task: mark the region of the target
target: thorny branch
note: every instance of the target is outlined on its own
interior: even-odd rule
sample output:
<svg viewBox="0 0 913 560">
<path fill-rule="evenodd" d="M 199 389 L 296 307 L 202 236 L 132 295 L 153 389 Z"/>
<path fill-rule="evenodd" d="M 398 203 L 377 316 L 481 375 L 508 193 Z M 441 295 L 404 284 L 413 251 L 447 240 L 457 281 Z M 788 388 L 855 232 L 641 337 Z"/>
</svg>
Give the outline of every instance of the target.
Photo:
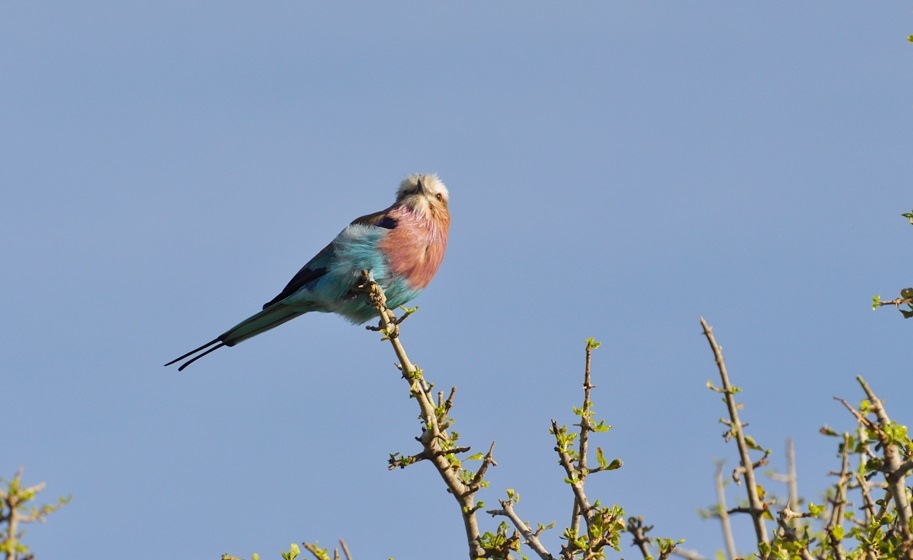
<svg viewBox="0 0 913 560">
<path fill-rule="evenodd" d="M 844 432 L 841 450 L 841 469 L 839 473 L 835 473 L 838 478 L 835 488 L 835 493 L 831 500 L 831 508 L 830 517 L 825 527 L 825 532 L 827 536 L 827 543 L 831 548 L 837 558 L 844 558 L 841 541 L 836 532 L 838 528 L 842 534 L 842 523 L 847 502 L 847 491 L 850 478 L 849 466 L 850 444 L 850 435 Z"/>
<path fill-rule="evenodd" d="M 717 513 L 720 520 L 728 559 L 733 560 L 736 556 L 736 548 L 729 515 L 727 509 L 723 475 L 723 462 L 718 463 L 715 475 L 715 485 L 717 496 Z"/>
<path fill-rule="evenodd" d="M 880 307 L 889 305 L 893 305 L 897 308 L 904 304 L 913 305 L 913 298 L 900 296 L 892 300 L 882 300 L 878 299 L 874 304 L 876 307 Z"/>
<path fill-rule="evenodd" d="M 424 450 L 413 458 L 431 461 L 460 507 L 471 560 L 487 556 L 481 544 L 481 537 L 476 516 L 477 507 L 473 496 L 481 486 L 481 478 L 478 474 L 467 484 L 460 476 L 464 471 L 453 455 L 459 450 L 451 446 L 453 440 L 446 430 L 450 426 L 446 415 L 452 405 L 454 390 L 440 408 L 435 402 L 431 385 L 424 380 L 422 373 L 409 359 L 399 339 L 399 325 L 407 315 L 399 318 L 386 306 L 386 298 L 382 290 L 372 278 L 368 271 L 362 271 L 362 283 L 357 288 L 365 294 L 378 312 L 380 319 L 378 330 L 384 334 L 384 339 L 390 342 L 399 361 L 399 367 L 410 386 L 410 392 L 419 404 L 424 425 L 423 432 L 418 439 Z M 493 444 L 480 469 L 482 473 L 494 462 L 492 458 Z"/>
<path fill-rule="evenodd" d="M 884 474 L 886 492 L 894 503 L 897 514 L 896 526 L 904 542 L 903 558 L 913 560 L 913 532 L 910 525 L 913 512 L 907 495 L 906 476 L 910 469 L 910 460 L 904 461 L 901 452 L 896 442 L 890 434 L 894 432 L 892 423 L 883 405 L 883 401 L 876 396 L 868 384 L 861 376 L 856 376 L 857 381 L 867 396 L 868 412 L 875 414 L 875 421 L 871 420 L 867 415 L 857 410 L 844 399 L 833 397 L 852 413 L 860 426 L 860 442 L 865 441 L 866 431 L 878 441 L 876 449 L 880 447 L 882 455 L 881 464 L 878 470 Z M 856 475 L 863 495 L 866 518 L 870 520 L 874 510 L 874 505 L 868 491 L 869 482 L 866 477 Z M 880 507 L 874 518 L 883 518 L 887 512 L 888 500 L 877 500 Z M 865 447 L 864 453 L 876 460 L 875 456 Z"/>
<path fill-rule="evenodd" d="M 28 487 L 22 487 L 22 479 L 24 468 L 20 467 L 15 476 L 0 488 L 0 526 L 7 525 L 6 529 L 0 532 L 0 553 L 5 553 L 6 560 L 17 560 L 21 557 L 28 559 L 33 557 L 19 539 L 24 531 L 19 528 L 21 524 L 44 522 L 48 516 L 70 501 L 70 498 L 60 498 L 56 504 L 26 507 L 28 503 L 33 500 L 47 486 L 44 482 Z"/>
<path fill-rule="evenodd" d="M 584 478 L 577 475 L 570 454 L 559 446 L 556 446 L 555 450 L 559 456 L 559 461 L 571 483 L 570 483 L 575 497 L 576 511 L 579 511 L 587 520 L 592 509 L 586 496 L 584 488 Z M 561 434 L 561 429 L 555 420 L 551 420 L 553 434 Z"/>
<path fill-rule="evenodd" d="M 867 383 L 861 376 L 857 376 L 857 380 L 867 396 L 878 421 L 879 428 L 878 433 L 879 440 L 882 444 L 885 462 L 885 479 L 888 484 L 890 493 L 895 502 L 904 539 L 908 541 L 912 538 L 910 526 L 910 522 L 913 512 L 907 496 L 903 465 L 897 446 L 887 435 L 886 431 L 891 422 L 881 400 L 876 396 Z"/>
<path fill-rule="evenodd" d="M 590 396 L 591 390 L 596 387 L 591 383 L 591 372 L 592 354 L 594 347 L 588 341 L 585 351 L 585 367 L 583 388 L 584 392 L 584 397 L 581 412 L 580 432 L 577 465 L 582 480 L 588 473 L 587 457 L 588 451 L 589 433 L 592 427 L 590 424 L 588 413 L 591 405 Z M 578 533 L 581 514 L 581 510 L 579 501 L 575 500 L 573 504 L 570 528 L 573 533 Z"/>
<path fill-rule="evenodd" d="M 749 448 L 738 413 L 738 406 L 735 400 L 734 391 L 730 383 L 721 348 L 717 343 L 712 333 L 712 329 L 701 316 L 700 322 L 703 328 L 703 332 L 713 352 L 722 382 L 722 392 L 727 405 L 730 419 L 730 432 L 735 436 L 740 456 L 740 463 L 741 473 L 745 480 L 749 504 L 749 509 L 758 543 L 768 545 L 769 541 L 763 516 L 766 506 L 758 494 L 753 463 L 749 454 Z"/>
<path fill-rule="evenodd" d="M 649 548 L 653 540 L 645 534 L 651 529 L 643 525 L 640 518 L 631 518 L 630 525 L 624 520 L 624 510 L 616 505 L 609 507 L 601 506 L 598 501 L 591 504 L 584 490 L 585 480 L 589 474 L 619 468 L 623 463 L 618 459 L 607 461 L 600 448 L 596 449 L 597 468 L 588 466 L 587 456 L 589 452 L 589 432 L 601 432 L 610 428 L 601 421 L 594 423 L 590 394 L 594 386 L 591 381 L 591 354 L 600 344 L 589 338 L 586 342 L 586 355 L 583 406 L 574 409 L 574 413 L 580 417 L 579 432 L 571 433 L 566 426 L 560 426 L 552 419 L 550 432 L 555 438 L 556 443 L 555 450 L 566 476 L 565 482 L 571 486 L 573 497 L 573 511 L 571 521 L 562 538 L 568 542 L 562 547 L 560 556 L 561 560 L 594 560 L 606 557 L 604 551 L 608 546 L 620 551 L 620 538 L 626 530 L 634 535 L 635 543 L 645 558 L 652 558 Z M 555 524 L 540 527 L 535 532 L 514 512 L 514 505 L 518 499 L 513 490 L 508 490 L 508 499 L 500 501 L 501 509 L 487 511 L 492 516 L 506 516 L 541 560 L 555 560 L 555 556 L 548 552 L 539 539 L 539 533 Z M 678 544 L 668 539 L 659 539 L 660 559 L 665 560 L 672 554 Z M 581 520 L 587 525 L 583 530 L 580 526 Z M 575 450 L 573 441 L 580 437 Z"/>
<path fill-rule="evenodd" d="M 649 543 L 649 539 L 646 536 L 646 532 L 651 528 L 644 526 L 642 518 L 631 517 L 628 521 L 627 529 L 633 538 L 633 543 L 641 552 L 644 558 L 647 558 L 652 556 L 648 547 Z"/>
<path fill-rule="evenodd" d="M 514 500 L 511 496 L 508 500 L 498 500 L 501 506 L 501 510 L 490 510 L 486 512 L 493 516 L 498 515 L 507 517 L 525 539 L 525 543 L 543 560 L 556 560 L 542 544 L 538 538 L 542 530 L 532 531 L 530 527 L 517 515 L 513 507 Z"/>
<path fill-rule="evenodd" d="M 778 526 L 787 540 L 792 541 L 796 541 L 800 540 L 795 530 L 792 526 L 791 520 L 812 516 L 808 513 L 801 513 L 790 510 L 789 503 L 784 508 L 779 511 L 777 518 Z M 799 554 L 803 560 L 814 560 L 814 557 L 804 545 L 798 550 Z"/>
</svg>

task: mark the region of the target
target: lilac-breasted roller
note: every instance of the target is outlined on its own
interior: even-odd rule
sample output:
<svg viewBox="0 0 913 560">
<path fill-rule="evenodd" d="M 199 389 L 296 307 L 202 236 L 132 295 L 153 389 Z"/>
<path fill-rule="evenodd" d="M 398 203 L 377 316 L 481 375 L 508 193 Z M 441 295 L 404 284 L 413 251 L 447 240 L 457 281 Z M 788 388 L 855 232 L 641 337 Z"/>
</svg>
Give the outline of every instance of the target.
<svg viewBox="0 0 913 560">
<path fill-rule="evenodd" d="M 388 307 L 394 308 L 410 301 L 427 286 L 438 270 L 446 249 L 450 219 L 448 208 L 449 193 L 442 181 L 435 174 L 412 174 L 402 181 L 393 205 L 387 209 L 355 219 L 327 246 L 301 268 L 278 295 L 264 305 L 262 311 L 246 319 L 206 344 L 169 362 L 167 366 L 193 356 L 179 367 L 179 372 L 200 358 L 224 346 L 233 346 L 308 312 L 331 312 L 339 314 L 356 324 L 363 323 L 377 314 L 363 294 L 354 291 L 363 270 L 369 271 L 386 295 Z"/>
</svg>

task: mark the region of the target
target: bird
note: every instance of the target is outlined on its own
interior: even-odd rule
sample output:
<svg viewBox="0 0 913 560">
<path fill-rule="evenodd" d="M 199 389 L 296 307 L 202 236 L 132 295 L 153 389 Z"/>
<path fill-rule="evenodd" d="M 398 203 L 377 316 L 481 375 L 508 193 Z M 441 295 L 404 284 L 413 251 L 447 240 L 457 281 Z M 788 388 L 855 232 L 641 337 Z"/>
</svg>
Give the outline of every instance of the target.
<svg viewBox="0 0 913 560">
<path fill-rule="evenodd" d="M 439 269 L 447 246 L 450 221 L 448 189 L 436 174 L 413 173 L 404 179 L 397 190 L 395 202 L 389 208 L 355 219 L 295 274 L 280 293 L 263 305 L 262 310 L 242 321 L 207 343 L 165 364 L 169 366 L 186 359 L 179 367 L 180 372 L 194 362 L 222 347 L 230 347 L 274 328 L 301 315 L 312 312 L 335 313 L 356 324 L 364 323 L 378 313 L 362 293 L 357 293 L 355 287 L 361 283 L 362 271 L 368 271 L 372 278 L 384 291 L 389 309 L 401 306 L 415 298 L 430 282 Z"/>
</svg>

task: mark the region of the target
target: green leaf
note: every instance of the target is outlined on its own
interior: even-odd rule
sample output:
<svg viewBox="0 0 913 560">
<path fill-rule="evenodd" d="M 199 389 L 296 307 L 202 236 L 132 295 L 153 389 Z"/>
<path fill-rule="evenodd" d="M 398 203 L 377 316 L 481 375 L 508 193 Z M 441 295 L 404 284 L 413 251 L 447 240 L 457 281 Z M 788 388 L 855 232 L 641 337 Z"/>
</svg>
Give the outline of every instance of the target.
<svg viewBox="0 0 913 560">
<path fill-rule="evenodd" d="M 292 543 L 288 553 L 284 552 L 281 553 L 284 560 L 294 560 L 300 553 L 300 548 L 296 543 Z"/>
<path fill-rule="evenodd" d="M 745 435 L 745 441 L 748 446 L 752 449 L 757 450 L 763 450 L 755 441 L 751 436 L 747 435 Z"/>
<path fill-rule="evenodd" d="M 884 427 L 884 431 L 889 440 L 893 443 L 903 445 L 907 440 L 907 426 L 902 425 L 892 422 Z"/>
</svg>

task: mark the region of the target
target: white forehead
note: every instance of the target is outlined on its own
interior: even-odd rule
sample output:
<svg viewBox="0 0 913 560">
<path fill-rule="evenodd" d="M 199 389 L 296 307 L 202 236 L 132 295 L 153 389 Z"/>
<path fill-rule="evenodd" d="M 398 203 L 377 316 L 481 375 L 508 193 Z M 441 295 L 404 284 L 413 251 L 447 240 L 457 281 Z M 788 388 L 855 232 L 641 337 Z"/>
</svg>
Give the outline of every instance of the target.
<svg viewBox="0 0 913 560">
<path fill-rule="evenodd" d="M 433 196 L 439 194 L 443 195 L 445 200 L 449 200 L 449 192 L 447 188 L 436 174 L 423 174 L 415 173 L 405 178 L 398 189 L 397 198 L 400 198 L 417 187 L 420 181 L 423 187 L 426 192 Z"/>
</svg>

